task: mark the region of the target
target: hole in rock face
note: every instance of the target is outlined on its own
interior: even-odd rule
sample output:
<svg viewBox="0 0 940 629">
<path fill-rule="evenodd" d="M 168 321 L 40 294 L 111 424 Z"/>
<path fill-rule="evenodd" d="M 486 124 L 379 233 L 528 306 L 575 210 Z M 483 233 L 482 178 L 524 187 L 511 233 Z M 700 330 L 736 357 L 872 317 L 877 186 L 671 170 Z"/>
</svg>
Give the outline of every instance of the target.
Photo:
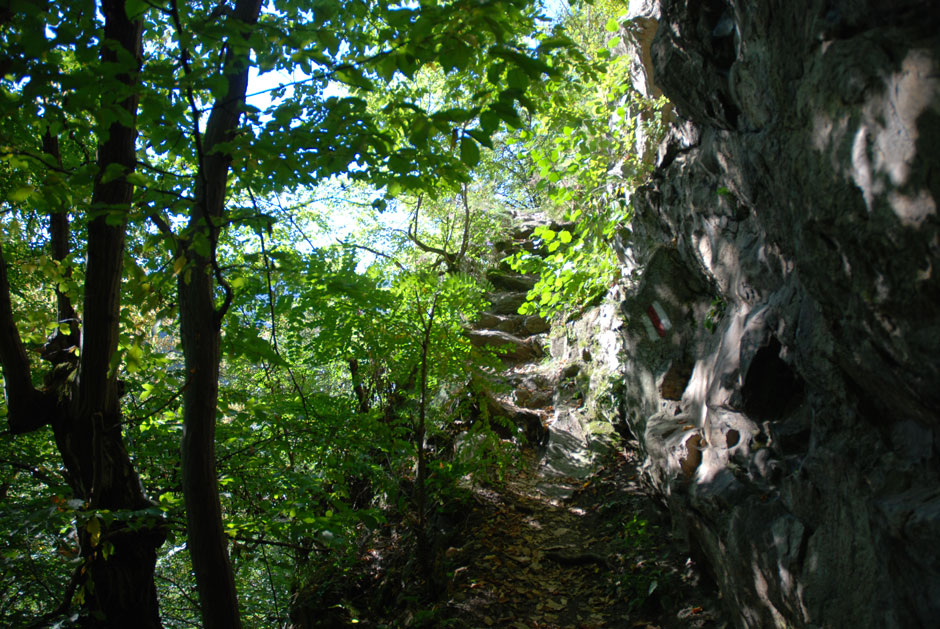
<svg viewBox="0 0 940 629">
<path fill-rule="evenodd" d="M 671 365 L 664 377 L 660 389 L 660 394 L 663 399 L 679 401 L 687 386 L 692 374 L 693 369 L 691 365 L 682 360 L 676 360 Z"/>
<path fill-rule="evenodd" d="M 727 71 L 735 61 L 736 55 L 735 41 L 736 31 L 734 9 L 723 0 L 707 0 L 702 3 L 702 11 L 700 17 L 700 31 L 708 34 L 703 42 L 712 62 L 719 71 Z"/>
<path fill-rule="evenodd" d="M 693 435 L 685 441 L 686 456 L 680 460 L 680 464 L 683 475 L 686 479 L 691 479 L 702 460 L 702 449 L 707 445 L 703 440 L 700 435 Z"/>
<path fill-rule="evenodd" d="M 730 429 L 726 434 L 726 447 L 731 448 L 738 444 L 740 440 L 740 432 L 734 429 Z"/>
<path fill-rule="evenodd" d="M 787 416 L 802 402 L 804 384 L 802 378 L 784 361 L 780 358 L 781 344 L 775 337 L 771 337 L 770 342 L 765 346 L 760 348 L 752 360 L 747 372 L 742 393 L 745 413 L 753 419 L 774 421 Z"/>
</svg>

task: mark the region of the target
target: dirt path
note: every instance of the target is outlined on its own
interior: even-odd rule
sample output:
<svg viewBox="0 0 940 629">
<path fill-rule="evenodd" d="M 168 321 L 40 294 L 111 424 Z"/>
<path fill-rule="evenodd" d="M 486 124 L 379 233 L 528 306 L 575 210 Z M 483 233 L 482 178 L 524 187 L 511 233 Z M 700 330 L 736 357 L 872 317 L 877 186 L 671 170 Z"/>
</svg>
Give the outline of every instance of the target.
<svg viewBox="0 0 940 629">
<path fill-rule="evenodd" d="M 683 542 L 672 535 L 668 522 L 637 480 L 637 455 L 607 432 L 595 433 L 585 407 L 586 385 L 576 378 L 584 365 L 565 361 L 565 356 L 549 356 L 553 349 L 546 320 L 516 313 L 537 278 L 501 270 L 487 274 L 496 291 L 489 296 L 493 306 L 467 331 L 472 343 L 498 348 L 505 367 L 490 374 L 477 387 L 478 416 L 503 419 L 504 426 L 517 426 L 531 446 L 539 445 L 499 486 L 476 487 L 442 510 L 448 512 L 434 525 L 436 538 L 449 540 L 433 550 L 436 557 L 432 587 L 417 584 L 395 539 L 388 539 L 380 551 L 371 583 L 384 583 L 381 620 L 371 617 L 373 627 L 507 627 L 519 629 L 631 627 L 728 627 L 713 591 L 704 585 L 688 562 Z M 502 256 L 527 246 L 533 224 L 517 226 L 510 243 L 501 245 Z M 576 362 L 591 361 L 589 352 L 579 352 Z M 434 591 L 423 598 L 419 591 Z"/>
<path fill-rule="evenodd" d="M 445 593 L 434 607 L 435 626 L 470 627 L 513 627 L 518 629 L 628 627 L 724 627 L 716 600 L 688 564 L 683 542 L 673 537 L 668 523 L 637 481 L 637 455 L 617 444 L 613 434 L 592 434 L 584 405 L 588 392 L 575 382 L 583 365 L 566 363 L 563 356 L 550 356 L 549 326 L 543 319 L 516 314 L 536 278 L 501 271 L 487 275 L 498 291 L 490 296 L 493 305 L 469 332 L 475 343 L 501 347 L 505 370 L 492 374 L 483 403 L 490 417 L 501 416 L 523 428 L 530 443 L 543 446 L 514 471 L 500 487 L 476 488 L 461 513 L 463 521 L 442 554 L 439 589 Z M 520 228 L 511 247 L 525 248 L 530 228 Z M 577 360 L 592 360 L 582 351 Z"/>
<path fill-rule="evenodd" d="M 447 599 L 439 608 L 444 627 L 509 627 L 521 629 L 628 627 L 725 627 L 714 593 L 703 587 L 681 551 L 681 543 L 672 537 L 654 505 L 636 481 L 635 459 L 630 453 L 611 452 L 597 471 L 567 500 L 554 499 L 537 462 L 512 476 L 500 490 L 482 488 L 474 491 L 476 505 L 468 519 L 467 535 L 461 545 L 446 550 Z M 555 477 L 552 481 L 570 487 L 575 479 Z"/>
</svg>

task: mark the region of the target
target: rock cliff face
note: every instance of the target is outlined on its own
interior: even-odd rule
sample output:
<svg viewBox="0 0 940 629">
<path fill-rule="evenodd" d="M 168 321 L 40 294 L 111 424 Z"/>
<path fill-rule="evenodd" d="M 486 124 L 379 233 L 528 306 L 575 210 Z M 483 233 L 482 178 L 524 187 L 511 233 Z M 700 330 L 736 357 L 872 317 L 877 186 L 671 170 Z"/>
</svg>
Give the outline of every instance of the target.
<svg viewBox="0 0 940 629">
<path fill-rule="evenodd" d="M 676 125 L 659 152 L 654 182 L 638 193 L 632 234 L 620 244 L 646 270 L 624 302 L 626 419 L 647 453 L 646 474 L 714 576 L 742 627 L 809 626 L 897 627 L 936 626 L 940 611 L 940 234 L 937 207 L 940 190 L 940 8 L 932 0 L 812 0 L 808 2 L 723 0 L 633 2 L 633 34 L 645 62 L 647 88 L 659 86 L 676 107 Z"/>
</svg>

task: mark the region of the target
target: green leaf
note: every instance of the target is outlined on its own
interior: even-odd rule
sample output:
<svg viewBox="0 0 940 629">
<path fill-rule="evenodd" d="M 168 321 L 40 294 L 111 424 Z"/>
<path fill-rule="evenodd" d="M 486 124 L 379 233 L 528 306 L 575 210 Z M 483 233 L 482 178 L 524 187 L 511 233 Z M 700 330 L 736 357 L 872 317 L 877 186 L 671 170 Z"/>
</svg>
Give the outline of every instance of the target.
<svg viewBox="0 0 940 629">
<path fill-rule="evenodd" d="M 492 133 L 499 129 L 501 121 L 501 117 L 496 113 L 491 110 L 484 110 L 479 117 L 479 123 L 484 132 L 488 133 Z"/>
<path fill-rule="evenodd" d="M 101 173 L 100 183 L 104 184 L 121 178 L 125 173 L 125 167 L 118 163 L 109 163 L 102 174 Z"/>
<path fill-rule="evenodd" d="M 105 223 L 110 226 L 125 226 L 127 218 L 127 213 L 121 209 L 114 209 L 116 210 L 108 211 L 105 215 Z"/>
<path fill-rule="evenodd" d="M 141 173 L 137 172 L 133 172 L 127 175 L 126 180 L 131 184 L 137 186 L 144 187 L 150 184 L 150 180 L 146 176 Z"/>
<path fill-rule="evenodd" d="M 100 521 L 94 516 L 88 520 L 85 527 L 90 536 L 91 547 L 96 547 L 100 539 L 101 531 Z"/>
<path fill-rule="evenodd" d="M 573 41 L 568 37 L 555 35 L 541 40 L 539 47 L 539 51 L 547 51 L 563 47 L 573 46 Z"/>
<path fill-rule="evenodd" d="M 508 74 L 507 78 L 509 86 L 512 88 L 524 90 L 529 86 L 529 78 L 527 74 L 519 68 L 513 68 Z"/>
<path fill-rule="evenodd" d="M 506 66 L 505 62 L 501 62 L 495 64 L 491 66 L 487 69 L 487 80 L 494 85 L 499 83 L 499 79 Z"/>
<path fill-rule="evenodd" d="M 455 70 L 460 71 L 466 69 L 473 55 L 473 51 L 470 48 L 458 41 L 442 49 L 438 59 L 443 69 L 447 72 Z"/>
<path fill-rule="evenodd" d="M 126 348 L 125 357 L 125 367 L 129 373 L 133 374 L 140 370 L 143 360 L 143 351 L 141 347 L 137 345 L 131 345 Z"/>
<path fill-rule="evenodd" d="M 224 99 L 228 93 L 229 85 L 228 80 L 225 75 L 219 73 L 208 76 L 207 79 L 208 87 L 214 99 L 219 100 Z"/>
<path fill-rule="evenodd" d="M 22 202 L 29 198 L 36 189 L 30 185 L 25 185 L 17 188 L 10 193 L 8 197 L 11 202 Z"/>
<path fill-rule="evenodd" d="M 471 168 L 477 165 L 480 159 L 480 150 L 475 141 L 470 136 L 466 136 L 462 138 L 460 146 L 461 161 Z"/>
<path fill-rule="evenodd" d="M 130 20 L 135 20 L 142 16 L 150 7 L 150 4 L 145 0 L 125 0 L 125 13 Z"/>
<path fill-rule="evenodd" d="M 567 230 L 563 230 L 559 232 L 558 236 L 561 242 L 566 244 L 572 241 L 572 237 L 571 233 Z"/>
<path fill-rule="evenodd" d="M 198 255 L 205 258 L 209 258 L 211 251 L 211 244 L 207 234 L 203 231 L 196 231 L 192 237 L 191 246 L 193 251 Z"/>
<path fill-rule="evenodd" d="M 364 75 L 361 69 L 356 67 L 347 65 L 337 70 L 334 75 L 337 80 L 348 85 L 362 89 L 365 91 L 373 91 L 374 88 L 371 82 Z"/>
<path fill-rule="evenodd" d="M 616 32 L 620 29 L 620 24 L 618 20 L 614 18 L 610 18 L 606 23 L 605 27 L 608 32 Z"/>
<path fill-rule="evenodd" d="M 472 137 L 480 144 L 486 148 L 493 149 L 493 144 L 488 134 L 483 131 L 479 129 L 471 129 L 466 132 Z"/>
<path fill-rule="evenodd" d="M 416 147 L 421 148 L 427 146 L 428 141 L 431 130 L 431 126 L 425 118 L 420 118 L 414 122 L 409 133 L 409 141 Z"/>
<path fill-rule="evenodd" d="M 451 122 L 462 123 L 471 120 L 475 114 L 474 110 L 469 110 L 461 108 L 451 108 L 434 113 L 431 117 L 436 122 Z"/>
</svg>

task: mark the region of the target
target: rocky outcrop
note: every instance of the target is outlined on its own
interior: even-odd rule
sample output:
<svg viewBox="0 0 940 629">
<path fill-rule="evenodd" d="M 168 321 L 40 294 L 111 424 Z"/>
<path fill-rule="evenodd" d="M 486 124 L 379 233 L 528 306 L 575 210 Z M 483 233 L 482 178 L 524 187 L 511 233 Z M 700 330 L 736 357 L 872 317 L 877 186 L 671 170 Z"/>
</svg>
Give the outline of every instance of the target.
<svg viewBox="0 0 940 629">
<path fill-rule="evenodd" d="M 457 397 L 467 402 L 461 428 L 466 428 L 485 418 L 490 429 L 504 439 L 517 439 L 537 452 L 539 482 L 536 487 L 553 501 L 568 498 L 596 468 L 598 455 L 610 450 L 615 425 L 621 414 L 618 392 L 622 389 L 619 299 L 615 291 L 599 306 L 587 310 L 577 321 L 554 327 L 543 317 L 516 313 L 531 288 L 536 284 L 537 276 L 508 271 L 505 262 L 485 274 L 493 289 L 487 296 L 491 304 L 465 333 L 474 346 L 489 348 L 503 365 L 474 377 Z M 538 213 L 514 213 L 504 239 L 493 243 L 497 255 L 506 256 L 522 250 L 538 253 L 542 250 L 531 236 L 536 227 L 544 224 L 554 229 L 571 228 Z M 457 450 L 474 446 L 473 435 L 465 433 L 458 441 Z"/>
<path fill-rule="evenodd" d="M 624 301 L 625 408 L 627 422 L 646 452 L 646 479 L 660 494 L 702 561 L 709 566 L 741 627 L 810 626 L 897 627 L 933 626 L 940 615 L 940 301 L 940 151 L 940 11 L 929 1 L 817 0 L 808 3 L 666 0 L 632 4 L 642 27 L 648 86 L 658 85 L 676 106 L 677 123 L 659 153 L 654 182 L 636 195 L 633 232 L 618 245 L 624 260 L 646 270 Z"/>
</svg>

